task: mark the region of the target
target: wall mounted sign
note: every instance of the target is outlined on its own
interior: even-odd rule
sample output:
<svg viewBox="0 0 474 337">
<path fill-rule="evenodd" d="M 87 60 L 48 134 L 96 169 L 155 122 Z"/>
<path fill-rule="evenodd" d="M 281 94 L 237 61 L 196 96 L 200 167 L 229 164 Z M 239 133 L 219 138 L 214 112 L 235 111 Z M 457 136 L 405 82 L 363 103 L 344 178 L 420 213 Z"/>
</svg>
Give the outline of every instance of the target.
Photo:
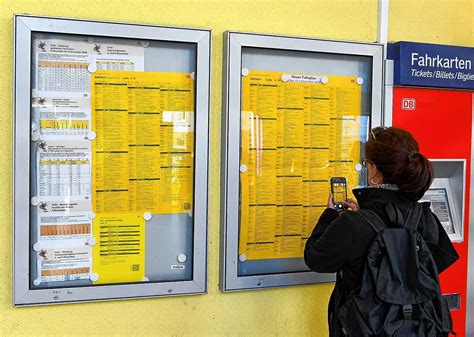
<svg viewBox="0 0 474 337">
<path fill-rule="evenodd" d="M 402 42 L 393 43 L 388 45 L 388 58 L 394 60 L 394 85 L 424 86 L 429 87 L 453 88 L 474 90 L 474 48 L 401 41 Z"/>
</svg>

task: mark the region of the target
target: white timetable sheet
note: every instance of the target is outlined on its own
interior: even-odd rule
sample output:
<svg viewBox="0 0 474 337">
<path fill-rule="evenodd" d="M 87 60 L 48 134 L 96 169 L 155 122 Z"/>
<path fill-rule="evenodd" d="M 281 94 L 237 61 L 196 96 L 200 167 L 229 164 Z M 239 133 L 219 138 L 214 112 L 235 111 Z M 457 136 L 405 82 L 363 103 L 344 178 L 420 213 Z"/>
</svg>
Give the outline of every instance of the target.
<svg viewBox="0 0 474 337">
<path fill-rule="evenodd" d="M 71 199 L 82 200 L 90 200 L 91 190 L 91 172 L 90 168 L 91 152 L 91 146 L 89 141 L 44 141 L 40 140 L 38 143 L 37 160 L 37 189 L 38 195 L 42 201 L 53 200 Z"/>
</svg>

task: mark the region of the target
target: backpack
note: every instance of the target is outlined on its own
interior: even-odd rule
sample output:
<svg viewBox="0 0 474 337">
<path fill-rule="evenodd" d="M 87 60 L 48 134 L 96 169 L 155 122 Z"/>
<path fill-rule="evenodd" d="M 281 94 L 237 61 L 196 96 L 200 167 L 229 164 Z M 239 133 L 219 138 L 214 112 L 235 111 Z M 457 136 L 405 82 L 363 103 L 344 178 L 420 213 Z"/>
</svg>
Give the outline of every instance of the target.
<svg viewBox="0 0 474 337">
<path fill-rule="evenodd" d="M 355 212 L 375 229 L 376 235 L 369 248 L 363 273 L 361 287 L 350 293 L 347 301 L 341 305 L 337 311 L 338 322 L 346 337 L 431 337 L 448 336 L 452 332 L 452 322 L 447 302 L 440 291 L 437 267 L 428 246 L 417 229 L 422 213 L 422 205 L 418 203 L 411 210 L 405 223 L 399 209 L 392 202 L 386 206 L 386 211 L 393 226 L 387 227 L 384 222 L 373 210 L 363 209 Z"/>
</svg>

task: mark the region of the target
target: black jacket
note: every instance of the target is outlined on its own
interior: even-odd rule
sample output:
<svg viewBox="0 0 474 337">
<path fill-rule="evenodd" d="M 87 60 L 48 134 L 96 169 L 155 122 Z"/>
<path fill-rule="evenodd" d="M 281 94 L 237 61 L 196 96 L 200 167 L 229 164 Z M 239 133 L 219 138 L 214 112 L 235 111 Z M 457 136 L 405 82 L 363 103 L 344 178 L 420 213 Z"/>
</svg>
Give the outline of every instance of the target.
<svg viewBox="0 0 474 337">
<path fill-rule="evenodd" d="M 330 336 L 339 336 L 334 329 L 338 330 L 330 320 L 339 305 L 344 303 L 348 298 L 351 291 L 355 291 L 360 287 L 362 275 L 366 259 L 366 253 L 376 234 L 370 225 L 353 212 L 349 211 L 340 215 L 336 210 L 328 208 L 324 211 L 305 246 L 305 261 L 308 267 L 317 272 L 326 273 L 341 272 L 342 278 L 338 277 L 329 305 Z M 431 211 L 428 203 L 423 203 L 423 212 L 418 229 L 429 247 L 440 273 L 457 260 L 458 256 L 449 238 L 437 218 Z M 358 201 L 360 208 L 370 209 L 376 212 L 386 224 L 390 225 L 385 209 L 386 203 L 393 202 L 402 213 L 405 219 L 414 203 L 412 195 L 381 188 L 365 188 L 353 190 Z"/>
</svg>

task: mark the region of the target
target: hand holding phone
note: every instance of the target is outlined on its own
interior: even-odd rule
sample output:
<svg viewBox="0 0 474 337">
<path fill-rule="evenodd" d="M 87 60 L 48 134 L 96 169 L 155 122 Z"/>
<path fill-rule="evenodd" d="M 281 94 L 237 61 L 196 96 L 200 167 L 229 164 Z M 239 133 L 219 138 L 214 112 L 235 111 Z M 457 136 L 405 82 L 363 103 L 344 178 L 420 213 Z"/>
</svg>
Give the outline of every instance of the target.
<svg viewBox="0 0 474 337">
<path fill-rule="evenodd" d="M 360 208 L 357 201 L 353 199 L 349 198 L 348 197 L 346 204 L 345 204 L 347 209 L 349 209 L 353 211 L 356 211 L 360 209 Z"/>
<path fill-rule="evenodd" d="M 343 177 L 332 177 L 330 181 L 331 185 L 331 192 L 333 196 L 333 203 L 336 210 L 341 211 L 345 210 L 347 208 L 345 207 L 347 200 L 347 192 L 346 179 Z"/>
</svg>

